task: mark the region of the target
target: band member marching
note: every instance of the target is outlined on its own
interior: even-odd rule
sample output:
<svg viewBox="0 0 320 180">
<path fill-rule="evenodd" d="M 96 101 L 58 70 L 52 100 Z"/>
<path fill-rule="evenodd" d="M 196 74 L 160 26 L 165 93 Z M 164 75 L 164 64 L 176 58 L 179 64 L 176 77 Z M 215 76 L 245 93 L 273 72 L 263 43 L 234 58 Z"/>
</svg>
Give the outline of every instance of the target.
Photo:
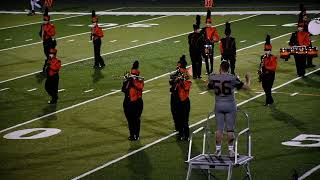
<svg viewBox="0 0 320 180">
<path fill-rule="evenodd" d="M 194 32 L 193 32 L 188 35 L 189 51 L 190 56 L 192 64 L 192 69 L 193 77 L 194 79 L 199 78 L 199 79 L 203 77 L 201 77 L 202 59 L 201 53 L 203 46 L 203 38 L 200 33 L 200 17 L 198 14 L 196 17 L 196 24 L 193 24 L 193 26 Z"/>
<path fill-rule="evenodd" d="M 46 69 L 47 74 L 47 78 L 45 84 L 45 89 L 50 96 L 51 96 L 51 100 L 47 102 L 49 103 L 47 104 L 56 104 L 58 99 L 58 94 L 59 76 L 59 71 L 61 67 L 61 62 L 60 60 L 56 58 L 57 50 L 54 48 L 53 48 L 49 50 L 49 59 L 47 62 L 47 71 Z"/>
<path fill-rule="evenodd" d="M 236 53 L 236 43 L 235 38 L 231 37 L 231 31 L 230 24 L 228 21 L 225 26 L 225 33 L 226 37 L 221 39 L 220 42 L 220 46 L 221 58 L 222 60 L 226 60 L 230 63 L 231 73 L 232 74 L 234 75 L 235 73 L 234 69 L 235 71 Z"/>
<path fill-rule="evenodd" d="M 105 64 L 103 59 L 101 56 L 101 38 L 103 38 L 104 34 L 101 27 L 99 27 L 98 22 L 98 18 L 96 15 L 94 9 L 92 12 L 92 23 L 91 34 L 90 38 L 93 42 L 94 48 L 94 57 L 95 61 L 94 64 L 94 68 L 105 67 Z"/>
<path fill-rule="evenodd" d="M 46 57 L 43 68 L 43 72 L 45 72 L 47 61 L 49 58 L 49 52 L 51 48 L 55 48 L 56 44 L 56 39 L 55 41 L 54 37 L 56 34 L 55 26 L 54 25 L 50 23 L 50 17 L 48 14 L 48 8 L 46 8 L 43 17 L 43 21 L 44 21 L 41 27 L 39 34 L 40 37 L 42 38 L 43 44 L 44 53 Z"/>
<path fill-rule="evenodd" d="M 123 84 L 122 88 L 122 92 L 124 92 L 125 96 L 123 103 L 124 112 L 127 120 L 130 134 L 128 140 L 133 141 L 139 140 L 140 132 L 140 126 L 141 122 L 140 118 L 143 110 L 143 104 L 142 93 L 144 86 L 144 81 L 143 77 L 139 76 L 140 75 L 140 71 L 138 70 L 139 66 L 139 62 L 135 61 L 132 66 L 130 74 L 126 75 Z"/>
<path fill-rule="evenodd" d="M 173 74 L 170 76 L 170 80 L 169 82 L 171 86 L 170 90 L 171 92 L 171 110 L 175 125 L 176 130 L 179 132 L 178 137 L 179 140 L 189 140 L 189 123 L 188 125 L 189 120 L 190 106 L 189 93 L 191 86 L 192 82 L 190 81 L 188 73 L 186 68 L 187 64 L 185 57 L 183 54 L 181 58 L 180 56 L 180 60 L 178 63 L 177 71 Z"/>
<path fill-rule="evenodd" d="M 205 35 L 204 36 L 204 45 L 203 56 L 205 57 L 206 69 L 208 75 L 213 72 L 213 61 L 214 43 L 215 43 L 219 42 L 219 38 L 220 39 L 217 31 L 215 27 L 212 26 L 211 12 L 208 8 L 206 20 L 206 27 L 205 27 L 201 30 L 201 34 Z M 209 59 L 210 61 L 210 70 L 209 67 Z"/>
<path fill-rule="evenodd" d="M 261 80 L 262 84 L 262 86 L 266 95 L 266 97 L 265 106 L 269 106 L 273 104 L 275 102 L 274 101 L 272 97 L 272 88 L 275 78 L 275 73 L 277 66 L 277 57 L 271 54 L 272 46 L 270 42 L 270 37 L 271 36 L 267 35 L 266 40 L 264 47 L 265 54 L 262 56 L 261 57 L 260 69 L 259 78 Z"/>
</svg>

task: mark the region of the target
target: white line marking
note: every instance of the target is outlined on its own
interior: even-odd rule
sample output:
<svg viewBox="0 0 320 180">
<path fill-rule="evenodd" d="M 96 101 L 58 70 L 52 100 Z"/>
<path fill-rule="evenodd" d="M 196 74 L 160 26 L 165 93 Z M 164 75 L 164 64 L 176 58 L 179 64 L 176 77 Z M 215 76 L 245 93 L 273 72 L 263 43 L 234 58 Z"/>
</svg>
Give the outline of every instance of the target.
<svg viewBox="0 0 320 180">
<path fill-rule="evenodd" d="M 31 92 L 37 90 L 37 88 L 33 88 L 33 89 L 26 90 L 29 92 Z"/>
<path fill-rule="evenodd" d="M 29 42 L 27 41 L 32 41 L 34 39 L 27 39 L 24 41 Z"/>
<path fill-rule="evenodd" d="M 86 25 L 84 24 L 68 24 L 68 26 L 75 27 L 82 27 Z"/>
<path fill-rule="evenodd" d="M 278 25 L 259 25 L 257 26 L 268 27 L 274 27 Z"/>
<path fill-rule="evenodd" d="M 113 43 L 117 41 L 118 40 L 113 40 L 109 41 L 109 42 Z"/>
<path fill-rule="evenodd" d="M 254 93 L 258 94 L 263 93 L 265 92 L 259 91 Z"/>
<path fill-rule="evenodd" d="M 67 41 L 69 42 L 74 42 L 75 40 L 74 39 L 70 39 L 70 40 Z"/>
<path fill-rule="evenodd" d="M 311 41 L 312 43 L 316 41 L 317 40 L 313 40 Z"/>
<path fill-rule="evenodd" d="M 208 92 L 209 91 L 204 91 L 198 94 L 202 95 Z"/>
<path fill-rule="evenodd" d="M 124 25 L 115 26 L 107 28 L 102 29 L 104 30 L 106 30 L 113 29 L 122 27 L 132 24 L 139 23 L 153 20 L 163 18 L 168 17 L 170 16 L 159 16 L 161 17 L 157 17 L 148 19 L 135 22 L 131 23 L 123 24 Z M 38 41 L 38 42 L 31 43 L 13 47 L 2 49 L 0 49 L 0 52 L 10 50 L 19 48 L 33 45 L 40 44 L 42 43 L 42 41 Z M 56 40 L 64 39 L 66 38 L 78 36 L 88 34 L 92 32 L 90 31 L 91 32 L 87 32 L 75 34 L 62 37 L 56 38 Z"/>
<path fill-rule="evenodd" d="M 91 40 L 87 41 L 90 43 L 93 41 Z"/>
<path fill-rule="evenodd" d="M 12 39 L 11 38 L 7 38 L 7 39 L 4 40 L 6 41 L 11 41 Z"/>
<path fill-rule="evenodd" d="M 87 93 L 93 91 L 95 89 L 91 89 L 84 91 L 84 93 Z"/>
<path fill-rule="evenodd" d="M 117 89 L 113 89 L 109 90 L 112 92 L 119 91 Z"/>
<path fill-rule="evenodd" d="M 147 91 L 143 91 L 143 94 L 150 92 L 152 90 L 145 90 Z"/>
<path fill-rule="evenodd" d="M 178 40 L 176 41 L 173 42 L 175 43 L 179 43 L 181 41 Z"/>
<path fill-rule="evenodd" d="M 0 92 L 3 91 L 11 89 L 9 88 L 2 88 L 4 89 L 0 89 Z"/>
<path fill-rule="evenodd" d="M 300 93 L 297 92 L 295 93 L 290 94 L 290 96 L 294 96 Z"/>
<path fill-rule="evenodd" d="M 244 40 L 240 41 L 240 43 L 243 43 L 247 41 L 248 40 Z"/>
<path fill-rule="evenodd" d="M 289 41 L 285 42 L 287 43 L 291 42 Z"/>
<path fill-rule="evenodd" d="M 318 170 L 319 168 L 320 170 L 320 165 L 317 165 L 317 166 L 313 168 L 307 172 L 302 176 L 298 178 L 298 180 L 302 180 L 309 176 L 310 175 L 314 172 Z"/>
<path fill-rule="evenodd" d="M 108 55 L 124 51 L 140 47 L 151 44 L 158 43 L 159 43 L 166 40 L 182 36 L 191 33 L 189 32 L 185 32 L 187 33 L 184 33 L 169 37 L 161 39 L 155 41 L 151 41 L 146 43 L 130 47 L 114 51 L 108 53 L 102 54 L 100 55 L 103 56 Z M 28 76 L 36 74 L 41 72 L 43 71 L 37 71 L 32 73 L 31 73 L 20 76 L 13 78 L 8 79 L 6 80 L 0 81 L 0 84 L 6 82 L 7 82 L 18 79 Z M 61 65 L 64 66 L 80 62 L 85 61 L 91 59 L 93 59 L 93 57 L 90 57 L 86 58 L 78 60 L 68 63 Z M 235 22 L 251 18 L 259 15 L 253 15 L 251 16 L 250 16 L 238 19 L 229 22 Z M 251 46 L 248 46 L 248 48 L 250 48 L 254 46 L 259 45 L 265 43 L 263 42 L 265 41 L 261 42 Z M 272 39 L 272 40 L 275 39 L 280 38 L 289 34 L 292 34 L 290 33 L 286 34 L 285 34 Z M 216 27 L 221 26 L 226 24 L 222 23 L 215 26 Z M 240 51 L 245 49 L 247 48 L 243 48 L 238 50 L 236 51 Z M 219 57 L 221 56 L 216 56 Z M 190 31 L 192 32 L 194 31 Z"/>
<path fill-rule="evenodd" d="M 59 89 L 58 92 L 66 91 L 65 90 L 65 89 Z"/>
<path fill-rule="evenodd" d="M 72 178 L 72 180 L 77 180 L 82 178 L 93 173 L 111 165 L 117 162 L 130 156 L 139 152 L 165 140 L 177 134 L 177 132 L 175 132 L 157 140 L 142 147 L 124 155 L 118 158 L 108 162 L 98 167 L 79 176 Z M 264 93 L 255 96 L 242 102 L 236 105 L 239 106 L 240 106 L 251 101 L 260 97 L 263 95 L 264 95 Z M 274 88 L 272 89 L 274 90 L 278 89 L 299 79 L 301 79 L 301 77 L 296 77 L 298 78 L 293 79 Z M 194 124 L 190 125 L 190 128 L 194 127 L 208 120 L 205 118 Z M 319 69 L 313 71 L 306 74 L 306 76 L 311 74 L 319 70 L 320 70 L 320 68 L 317 68 Z M 208 118 L 210 119 L 216 116 L 214 115 L 213 115 Z M 311 171 L 310 175 L 312 173 Z"/>
<path fill-rule="evenodd" d="M 132 42 L 132 43 L 140 41 L 138 40 L 134 40 L 130 42 Z"/>
<path fill-rule="evenodd" d="M 13 26 L 0 28 L 0 30 L 8 29 L 13 28 L 25 26 L 37 24 L 40 24 L 44 22 L 42 21 L 38 22 L 24 24 Z M 78 15 L 77 15 L 66 17 L 54 19 L 50 20 L 51 22 L 61 20 L 72 18 L 77 17 L 83 16 L 86 14 L 80 14 Z M 119 8 L 111 9 L 105 11 L 110 11 L 122 9 L 125 7 L 121 7 Z M 6 11 L 0 11 L 0 13 L 1 13 L 8 14 L 4 12 Z M 25 14 L 25 12 L 20 12 L 21 14 Z M 10 13 L 10 11 L 7 12 Z M 48 13 L 51 14 L 51 13 L 52 12 Z"/>
</svg>

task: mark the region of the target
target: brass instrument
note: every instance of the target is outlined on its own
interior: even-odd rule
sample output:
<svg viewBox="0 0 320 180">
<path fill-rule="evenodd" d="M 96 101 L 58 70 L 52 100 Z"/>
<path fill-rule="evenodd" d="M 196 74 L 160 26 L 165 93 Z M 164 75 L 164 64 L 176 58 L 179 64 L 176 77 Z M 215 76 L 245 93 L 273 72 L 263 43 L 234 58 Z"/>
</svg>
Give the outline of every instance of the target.
<svg viewBox="0 0 320 180">
<path fill-rule="evenodd" d="M 259 67 L 257 71 L 259 82 L 263 81 L 262 80 L 263 74 L 264 60 L 265 58 L 269 56 L 269 54 L 265 54 L 261 57 L 261 61 Z"/>
</svg>

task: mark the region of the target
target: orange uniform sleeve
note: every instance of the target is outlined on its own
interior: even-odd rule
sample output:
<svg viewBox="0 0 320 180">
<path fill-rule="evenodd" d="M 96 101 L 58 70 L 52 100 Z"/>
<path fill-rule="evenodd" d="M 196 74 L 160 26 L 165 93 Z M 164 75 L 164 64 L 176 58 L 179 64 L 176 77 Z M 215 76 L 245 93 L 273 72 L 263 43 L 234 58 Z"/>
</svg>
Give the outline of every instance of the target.
<svg viewBox="0 0 320 180">
<path fill-rule="evenodd" d="M 58 71 L 61 67 L 61 61 L 59 60 L 54 60 L 56 61 L 52 61 L 50 65 L 50 69 L 52 69 L 54 71 Z"/>
<path fill-rule="evenodd" d="M 139 80 L 135 80 L 134 79 L 133 84 L 137 90 L 142 90 L 144 87 L 144 82 Z"/>
<path fill-rule="evenodd" d="M 55 26 L 52 24 L 51 24 L 48 29 L 48 32 L 47 32 L 50 37 L 52 37 L 56 35 Z"/>
<path fill-rule="evenodd" d="M 100 37 L 101 39 L 104 35 L 103 30 L 102 32 L 102 28 L 98 27 L 95 27 L 94 30 L 94 35 Z"/>
<path fill-rule="evenodd" d="M 216 29 L 215 27 L 214 30 L 215 28 L 214 33 L 214 37 L 213 38 L 214 42 L 219 42 L 220 38 Z"/>
<path fill-rule="evenodd" d="M 297 40 L 299 45 L 302 46 L 310 46 L 310 40 L 309 33 L 307 32 L 298 32 L 297 35 Z"/>
</svg>

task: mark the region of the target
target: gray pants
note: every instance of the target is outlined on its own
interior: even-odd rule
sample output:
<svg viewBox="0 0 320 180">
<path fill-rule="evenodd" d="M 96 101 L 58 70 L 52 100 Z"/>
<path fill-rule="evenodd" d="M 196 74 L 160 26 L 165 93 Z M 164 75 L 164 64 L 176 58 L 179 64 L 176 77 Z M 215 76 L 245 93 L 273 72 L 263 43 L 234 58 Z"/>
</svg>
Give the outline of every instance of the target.
<svg viewBox="0 0 320 180">
<path fill-rule="evenodd" d="M 216 129 L 222 131 L 224 130 L 225 123 L 226 121 L 227 131 L 231 132 L 234 131 L 235 125 L 236 113 L 237 109 L 236 104 L 234 101 L 217 101 L 215 105 L 215 113 L 216 125 Z"/>
</svg>

